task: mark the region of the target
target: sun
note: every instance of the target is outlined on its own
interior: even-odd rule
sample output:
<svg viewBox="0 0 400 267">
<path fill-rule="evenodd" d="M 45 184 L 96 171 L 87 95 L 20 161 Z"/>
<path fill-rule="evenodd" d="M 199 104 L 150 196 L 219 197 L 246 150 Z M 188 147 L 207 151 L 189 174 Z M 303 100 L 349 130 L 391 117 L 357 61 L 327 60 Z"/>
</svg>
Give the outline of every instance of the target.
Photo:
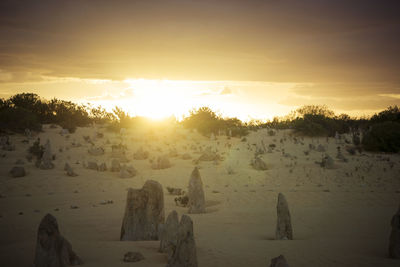
<svg viewBox="0 0 400 267">
<path fill-rule="evenodd" d="M 187 84 L 181 81 L 161 80 L 148 80 L 140 79 L 130 80 L 126 80 L 130 85 L 134 93 L 132 100 L 125 109 L 132 111 L 135 115 L 147 117 L 153 119 L 158 120 L 174 116 L 178 118 L 181 117 L 188 112 L 194 104 L 191 100 L 186 89 L 188 89 Z"/>
</svg>

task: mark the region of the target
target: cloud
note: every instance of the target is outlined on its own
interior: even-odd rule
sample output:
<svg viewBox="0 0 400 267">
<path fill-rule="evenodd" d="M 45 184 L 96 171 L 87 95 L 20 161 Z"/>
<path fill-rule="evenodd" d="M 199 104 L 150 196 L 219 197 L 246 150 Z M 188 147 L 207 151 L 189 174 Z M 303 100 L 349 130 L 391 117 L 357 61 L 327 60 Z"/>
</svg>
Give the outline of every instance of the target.
<svg viewBox="0 0 400 267">
<path fill-rule="evenodd" d="M 109 92 L 105 92 L 104 94 L 97 96 L 87 97 L 86 100 L 91 101 L 112 101 L 125 100 L 133 98 L 135 95 L 133 91 L 133 89 L 129 88 L 113 94 Z"/>
<path fill-rule="evenodd" d="M 306 105 L 325 105 L 335 110 L 340 110 L 346 112 L 350 112 L 364 110 L 381 110 L 386 108 L 389 106 L 398 105 L 400 100 L 393 97 L 378 95 L 372 95 L 353 97 L 344 98 L 336 97 L 315 97 L 295 95 L 291 95 L 278 102 L 280 104 L 295 107 Z"/>
<path fill-rule="evenodd" d="M 0 69 L 12 72 L 27 72 L 35 75 L 122 80 L 128 77 L 158 79 L 156 78 L 203 80 L 251 80 L 285 82 L 379 82 L 395 83 L 399 81 L 400 63 L 400 32 L 399 1 L 387 0 L 385 4 L 372 0 L 322 1 L 318 0 L 294 1 L 224 0 L 184 1 L 180 0 L 148 1 L 69 1 L 65 0 L 17 1 L 4 0 L 0 2 L 0 33 L 3 38 L 0 42 Z"/>
</svg>

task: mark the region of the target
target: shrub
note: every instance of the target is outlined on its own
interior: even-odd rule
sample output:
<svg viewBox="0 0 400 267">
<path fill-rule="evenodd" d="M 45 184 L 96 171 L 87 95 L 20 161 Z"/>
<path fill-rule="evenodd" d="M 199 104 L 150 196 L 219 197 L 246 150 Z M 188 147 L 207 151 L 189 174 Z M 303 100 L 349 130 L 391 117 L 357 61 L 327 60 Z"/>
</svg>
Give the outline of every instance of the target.
<svg viewBox="0 0 400 267">
<path fill-rule="evenodd" d="M 368 151 L 392 152 L 396 153 L 400 151 L 400 123 L 396 122 L 388 121 L 386 122 L 380 123 L 372 125 L 371 129 L 364 134 L 362 141 L 363 148 Z"/>
<path fill-rule="evenodd" d="M 378 123 L 388 121 L 399 122 L 400 124 L 400 109 L 397 107 L 399 106 L 389 106 L 388 108 L 381 112 L 372 116 L 371 121 L 373 123 Z"/>
<path fill-rule="evenodd" d="M 5 108 L 0 111 L 0 129 L 8 129 L 17 132 L 24 132 L 25 129 L 29 129 L 37 131 L 40 131 L 42 127 L 36 115 L 25 109 L 21 108 Z"/>
</svg>

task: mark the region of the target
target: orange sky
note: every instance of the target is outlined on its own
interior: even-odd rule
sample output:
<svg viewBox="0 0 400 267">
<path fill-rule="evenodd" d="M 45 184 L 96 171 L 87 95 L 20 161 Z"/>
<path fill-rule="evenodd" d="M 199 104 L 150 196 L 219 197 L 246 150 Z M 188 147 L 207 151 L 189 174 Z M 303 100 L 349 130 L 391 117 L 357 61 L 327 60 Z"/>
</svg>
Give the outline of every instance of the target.
<svg viewBox="0 0 400 267">
<path fill-rule="evenodd" d="M 150 112 L 149 105 L 163 106 L 167 114 L 183 113 L 190 106 L 207 105 L 219 110 L 224 114 L 243 118 L 268 118 L 286 113 L 296 107 L 306 104 L 325 104 L 338 112 L 361 115 L 369 114 L 400 102 L 400 5 L 399 1 L 349 0 L 324 1 L 318 0 L 295 1 L 287 0 L 254 0 L 186 1 L 182 0 L 114 1 L 95 1 L 5 0 L 0 3 L 0 97 L 6 97 L 18 92 L 35 92 L 46 98 L 56 97 L 76 101 L 89 101 L 111 105 L 111 100 L 128 108 L 131 113 L 143 115 Z M 133 82 L 144 78 L 146 85 Z M 162 111 L 147 115 L 159 117 Z M 176 101 L 169 107 L 165 100 Z M 221 94 L 226 87 L 230 94 Z M 177 81 L 168 84 L 164 81 Z"/>
</svg>

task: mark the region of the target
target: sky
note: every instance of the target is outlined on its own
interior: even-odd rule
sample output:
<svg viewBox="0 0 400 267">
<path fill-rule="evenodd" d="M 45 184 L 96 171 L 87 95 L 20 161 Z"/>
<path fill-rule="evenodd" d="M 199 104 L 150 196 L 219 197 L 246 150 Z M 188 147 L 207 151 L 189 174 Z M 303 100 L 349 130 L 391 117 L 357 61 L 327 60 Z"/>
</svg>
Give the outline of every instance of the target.
<svg viewBox="0 0 400 267">
<path fill-rule="evenodd" d="M 347 113 L 351 115 L 368 115 L 400 102 L 400 1 L 396 0 L 245 0 L 150 0 L 144 1 L 74 0 L 0 0 L 0 98 L 23 92 L 34 92 L 45 98 L 55 97 L 85 103 L 101 104 L 109 108 L 117 104 L 133 114 L 160 117 L 172 115 L 180 116 L 193 107 L 207 105 L 227 116 L 235 116 L 245 120 L 269 118 L 286 114 L 297 107 L 308 104 L 324 104 L 338 113 Z"/>
</svg>

